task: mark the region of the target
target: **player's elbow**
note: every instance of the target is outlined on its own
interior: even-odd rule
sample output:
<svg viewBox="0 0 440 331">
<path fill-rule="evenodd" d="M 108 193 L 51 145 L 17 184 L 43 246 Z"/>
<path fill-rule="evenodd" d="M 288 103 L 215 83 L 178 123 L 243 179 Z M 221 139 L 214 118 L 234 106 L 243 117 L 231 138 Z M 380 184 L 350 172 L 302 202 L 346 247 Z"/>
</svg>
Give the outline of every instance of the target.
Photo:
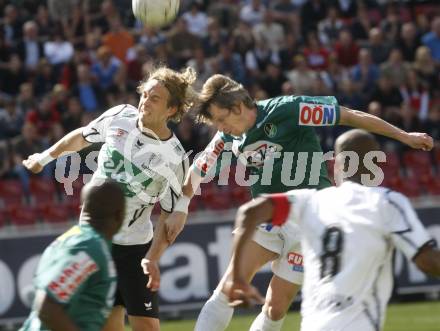
<svg viewBox="0 0 440 331">
<path fill-rule="evenodd" d="M 427 247 L 417 255 L 414 259 L 415 263 L 420 270 L 429 275 L 437 277 L 440 277 L 440 251 L 431 247 Z"/>
<path fill-rule="evenodd" d="M 257 212 L 256 207 L 251 203 L 253 202 L 249 202 L 239 207 L 239 208 L 237 212 L 237 220 L 239 220 L 237 226 L 241 228 L 252 228 L 256 226 L 257 224 L 257 216 L 256 218 Z"/>
</svg>

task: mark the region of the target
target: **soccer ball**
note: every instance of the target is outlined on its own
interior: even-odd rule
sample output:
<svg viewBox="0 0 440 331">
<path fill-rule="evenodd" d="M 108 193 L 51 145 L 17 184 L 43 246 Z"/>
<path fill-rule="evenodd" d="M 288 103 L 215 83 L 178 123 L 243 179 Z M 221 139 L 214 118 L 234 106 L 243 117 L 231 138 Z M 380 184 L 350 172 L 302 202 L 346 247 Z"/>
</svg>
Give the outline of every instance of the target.
<svg viewBox="0 0 440 331">
<path fill-rule="evenodd" d="M 180 4 L 180 0 L 132 0 L 132 8 L 134 16 L 142 22 L 147 26 L 156 28 L 164 26 L 173 21 L 177 14 L 179 9 Z"/>
</svg>

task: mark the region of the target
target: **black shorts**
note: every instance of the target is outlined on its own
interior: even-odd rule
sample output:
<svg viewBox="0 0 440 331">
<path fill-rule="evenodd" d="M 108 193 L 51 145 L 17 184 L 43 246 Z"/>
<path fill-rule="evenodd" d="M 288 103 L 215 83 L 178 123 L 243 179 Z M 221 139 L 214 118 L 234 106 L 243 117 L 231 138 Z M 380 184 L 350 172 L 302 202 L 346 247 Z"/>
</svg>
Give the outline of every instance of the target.
<svg viewBox="0 0 440 331">
<path fill-rule="evenodd" d="M 141 265 L 141 261 L 145 256 L 151 245 L 151 243 L 140 245 L 132 245 L 128 246 L 112 244 L 112 252 L 118 276 L 117 287 L 114 306 L 120 305 L 125 307 L 128 315 L 135 316 L 140 316 L 158 318 L 159 309 L 158 304 L 158 297 L 157 292 L 150 291 L 146 286 L 149 278 L 143 272 Z"/>
</svg>

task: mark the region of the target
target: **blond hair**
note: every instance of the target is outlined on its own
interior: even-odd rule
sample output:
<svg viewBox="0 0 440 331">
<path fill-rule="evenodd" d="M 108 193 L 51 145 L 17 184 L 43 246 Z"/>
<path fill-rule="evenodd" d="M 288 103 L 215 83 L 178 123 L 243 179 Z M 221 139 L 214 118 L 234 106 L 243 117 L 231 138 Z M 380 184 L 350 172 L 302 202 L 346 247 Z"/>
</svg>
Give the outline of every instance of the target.
<svg viewBox="0 0 440 331">
<path fill-rule="evenodd" d="M 197 76 L 195 70 L 188 66 L 184 71 L 178 72 L 164 66 L 160 66 L 153 69 L 149 74 L 137 87 L 137 92 L 141 94 L 142 93 L 147 82 L 154 79 L 160 82 L 168 90 L 170 95 L 167 106 L 170 107 L 176 107 L 177 109 L 176 113 L 167 119 L 169 120 L 178 123 L 186 112 L 192 107 L 195 96 L 195 93 L 191 86 L 195 81 Z"/>
<path fill-rule="evenodd" d="M 225 108 L 232 112 L 233 107 L 237 106 L 242 102 L 246 107 L 251 108 L 255 106 L 255 102 L 250 96 L 248 92 L 241 84 L 226 76 L 220 74 L 216 74 L 212 76 L 205 82 L 199 95 L 195 107 L 195 114 L 197 122 L 211 122 L 211 115 L 209 111 L 210 106 L 213 104 L 221 108 Z"/>
</svg>

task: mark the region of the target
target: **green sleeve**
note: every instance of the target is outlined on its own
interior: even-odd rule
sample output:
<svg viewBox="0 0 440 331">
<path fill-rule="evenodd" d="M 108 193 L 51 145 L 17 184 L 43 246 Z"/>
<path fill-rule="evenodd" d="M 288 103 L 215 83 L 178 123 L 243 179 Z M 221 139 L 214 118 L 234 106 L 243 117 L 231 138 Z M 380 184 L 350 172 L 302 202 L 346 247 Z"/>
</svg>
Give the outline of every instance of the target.
<svg viewBox="0 0 440 331">
<path fill-rule="evenodd" d="M 62 253 L 58 252 L 54 255 L 44 256 L 43 267 L 37 275 L 36 285 L 40 289 L 44 290 L 52 299 L 61 304 L 67 304 L 73 300 L 75 296 L 81 293 L 86 285 L 89 278 L 94 274 L 99 271 L 100 267 L 98 263 L 88 251 L 86 247 L 80 247 L 82 249 L 72 248 Z"/>
<path fill-rule="evenodd" d="M 228 164 L 230 160 L 226 160 L 226 152 L 232 153 L 232 145 L 233 139 L 232 137 L 221 132 L 217 132 L 214 137 L 205 149 L 194 159 L 193 166 L 203 178 L 208 174 L 213 177 L 218 176 L 222 169 Z"/>
<path fill-rule="evenodd" d="M 293 97 L 292 96 L 294 123 L 299 126 L 333 126 L 339 124 L 340 116 L 340 107 L 335 97 L 331 96 L 297 96 Z"/>
</svg>

